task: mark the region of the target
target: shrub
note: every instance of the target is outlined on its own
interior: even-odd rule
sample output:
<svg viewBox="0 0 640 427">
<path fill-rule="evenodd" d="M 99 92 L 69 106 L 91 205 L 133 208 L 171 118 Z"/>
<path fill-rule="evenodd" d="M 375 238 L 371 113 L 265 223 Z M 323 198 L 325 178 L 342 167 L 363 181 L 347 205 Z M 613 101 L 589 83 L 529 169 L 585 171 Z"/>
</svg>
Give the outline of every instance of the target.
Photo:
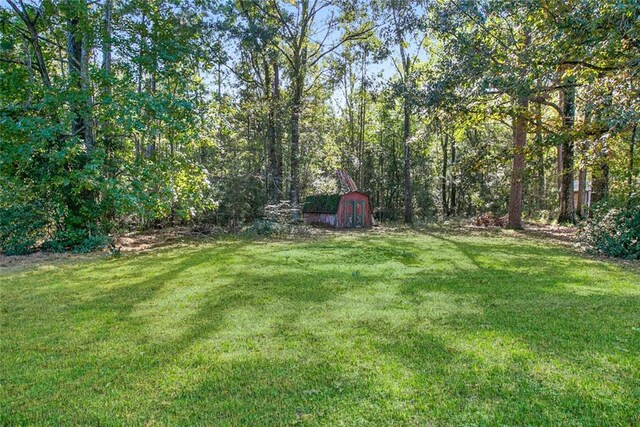
<svg viewBox="0 0 640 427">
<path fill-rule="evenodd" d="M 248 235 L 261 235 L 268 236 L 278 234 L 283 231 L 284 225 L 280 223 L 274 221 L 262 219 L 256 219 L 244 232 Z"/>
<path fill-rule="evenodd" d="M 32 203 L 23 205 L 0 209 L 0 252 L 9 255 L 23 255 L 33 252 L 36 248 L 38 242 L 45 238 L 46 234 L 47 222 L 44 210 L 41 204 L 37 203 Z"/>
<path fill-rule="evenodd" d="M 594 208 L 592 216 L 579 234 L 581 239 L 591 250 L 610 256 L 628 259 L 640 259 L 640 198 L 636 198 L 623 205 L 618 205 L 613 202 L 604 203 Z"/>
</svg>

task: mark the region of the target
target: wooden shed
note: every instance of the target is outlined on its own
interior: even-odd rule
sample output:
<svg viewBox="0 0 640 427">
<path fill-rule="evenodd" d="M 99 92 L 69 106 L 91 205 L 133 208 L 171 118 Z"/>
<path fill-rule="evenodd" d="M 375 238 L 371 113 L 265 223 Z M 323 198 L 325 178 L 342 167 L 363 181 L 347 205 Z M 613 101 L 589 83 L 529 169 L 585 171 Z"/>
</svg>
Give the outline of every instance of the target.
<svg viewBox="0 0 640 427">
<path fill-rule="evenodd" d="M 368 195 L 358 191 L 353 191 L 341 195 L 337 194 L 308 196 L 303 206 L 303 215 L 305 223 L 327 225 L 336 228 L 368 228 L 372 226 L 371 207 Z"/>
<path fill-rule="evenodd" d="M 350 177 L 344 172 L 338 170 L 338 174 L 341 190 L 347 190 L 337 194 L 316 195 L 307 197 L 303 206 L 303 215 L 305 223 L 325 225 L 336 228 L 370 228 L 372 225 L 372 210 L 370 200 L 368 195 L 362 192 L 358 191 Z"/>
</svg>

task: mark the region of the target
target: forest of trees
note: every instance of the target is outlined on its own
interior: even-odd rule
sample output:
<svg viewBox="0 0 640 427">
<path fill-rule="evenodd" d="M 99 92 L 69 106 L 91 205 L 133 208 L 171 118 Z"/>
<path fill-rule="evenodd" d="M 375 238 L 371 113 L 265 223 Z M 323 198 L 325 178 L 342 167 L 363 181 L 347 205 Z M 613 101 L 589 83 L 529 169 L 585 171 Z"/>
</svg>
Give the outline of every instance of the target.
<svg viewBox="0 0 640 427">
<path fill-rule="evenodd" d="M 637 206 L 640 186 L 640 148 L 640 3 L 634 0 L 97 0 L 1 0 L 0 5 L 0 245 L 6 253 L 26 253 L 38 247 L 54 250 L 86 249 L 103 244 L 114 231 L 184 224 L 214 224 L 234 229 L 263 216 L 265 206 L 287 201 L 294 206 L 310 194 L 335 192 L 334 170 L 348 170 L 360 189 L 370 194 L 376 218 L 382 221 L 423 222 L 469 217 L 488 212 L 508 216 L 508 227 L 519 228 L 527 221 L 575 223 L 589 217 L 588 192 L 593 206 L 606 203 Z"/>
</svg>

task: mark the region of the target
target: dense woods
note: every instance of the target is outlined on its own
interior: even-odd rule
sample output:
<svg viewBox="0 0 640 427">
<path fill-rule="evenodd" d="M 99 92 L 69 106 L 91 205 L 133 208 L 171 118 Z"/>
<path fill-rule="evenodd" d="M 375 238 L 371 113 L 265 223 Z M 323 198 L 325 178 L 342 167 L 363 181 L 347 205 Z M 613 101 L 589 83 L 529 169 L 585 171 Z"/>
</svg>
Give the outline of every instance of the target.
<svg viewBox="0 0 640 427">
<path fill-rule="evenodd" d="M 310 195 L 335 192 L 334 170 L 348 170 L 360 189 L 370 194 L 375 216 L 380 221 L 427 222 L 470 217 L 489 212 L 508 216 L 507 227 L 521 228 L 524 221 L 589 222 L 589 227 L 624 223 L 631 242 L 640 227 L 639 199 L 640 43 L 640 6 L 636 0 L 522 1 L 498 0 L 376 0 L 368 3 L 342 0 L 95 0 L 6 0 L 0 7 L 0 245 L 5 253 L 25 253 L 37 248 L 86 250 L 105 244 L 114 231 L 184 224 L 211 224 L 236 229 L 264 215 L 265 207 L 285 201 L 295 206 Z"/>
</svg>

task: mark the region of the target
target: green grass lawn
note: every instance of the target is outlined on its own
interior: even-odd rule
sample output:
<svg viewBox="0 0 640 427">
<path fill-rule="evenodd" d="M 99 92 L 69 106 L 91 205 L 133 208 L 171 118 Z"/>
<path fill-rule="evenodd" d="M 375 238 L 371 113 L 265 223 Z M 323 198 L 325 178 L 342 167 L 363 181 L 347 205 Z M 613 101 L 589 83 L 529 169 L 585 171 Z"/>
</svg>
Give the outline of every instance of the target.
<svg viewBox="0 0 640 427">
<path fill-rule="evenodd" d="M 297 242 L 236 240 L 204 242 L 137 255 L 57 263 L 0 273 L 1 334 L 0 351 L 0 424 L 103 425 L 281 425 L 285 424 L 356 425 L 640 425 L 640 274 L 631 267 L 589 259 L 543 241 L 498 235 L 481 237 L 452 233 L 408 232 L 339 234 Z"/>
</svg>

